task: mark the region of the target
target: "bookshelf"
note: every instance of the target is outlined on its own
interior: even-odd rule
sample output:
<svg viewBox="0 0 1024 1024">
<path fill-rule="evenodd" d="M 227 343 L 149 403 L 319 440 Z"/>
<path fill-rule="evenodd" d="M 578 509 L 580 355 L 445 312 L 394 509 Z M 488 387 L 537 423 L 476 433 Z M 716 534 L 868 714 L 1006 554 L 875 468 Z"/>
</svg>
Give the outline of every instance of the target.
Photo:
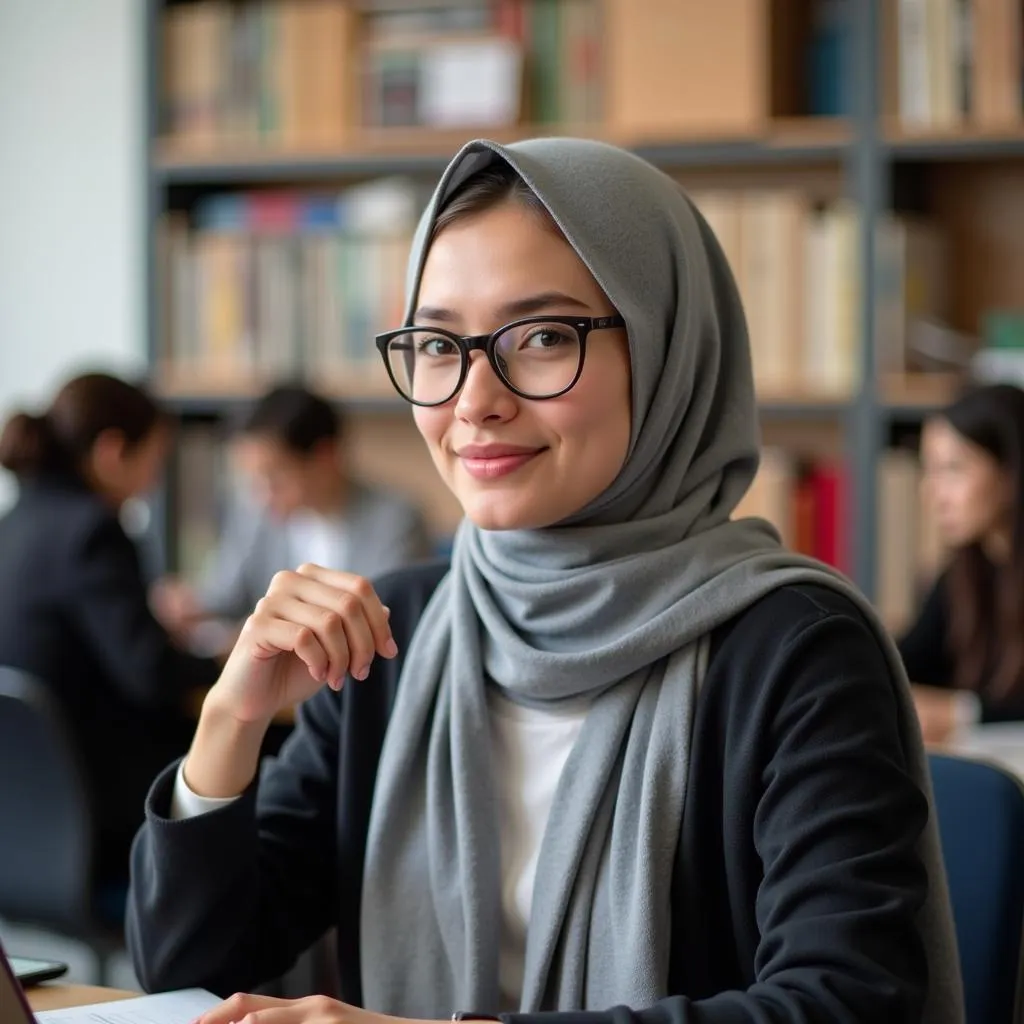
<svg viewBox="0 0 1024 1024">
<path fill-rule="evenodd" d="M 956 374 L 924 371 L 891 355 L 893 322 L 881 320 L 879 310 L 891 302 L 887 243 L 876 242 L 892 218 L 927 218 L 943 230 L 948 258 L 948 323 L 960 332 L 977 333 L 979 319 L 990 306 L 1020 306 L 1024 265 L 1024 116 L 1005 117 L 1006 91 L 986 66 L 977 118 L 956 110 L 956 83 L 971 72 L 960 51 L 923 72 L 931 104 L 923 103 L 904 64 L 920 70 L 928 46 L 969 10 L 985 8 L 982 40 L 993 41 L 992 8 L 1007 18 L 1014 0 L 685 0 L 527 0 L 600 42 L 600 74 L 590 84 L 599 98 L 560 93 L 562 108 L 584 116 L 553 119 L 551 103 L 537 96 L 545 58 L 535 38 L 524 37 L 524 103 L 514 126 L 371 126 L 351 81 L 337 80 L 346 114 L 305 133 L 217 132 L 204 122 L 198 131 L 167 134 L 167 25 L 189 7 L 225 11 L 269 6 L 265 0 L 242 0 L 236 7 L 207 0 L 147 0 L 144 43 L 147 69 L 147 298 L 149 349 L 157 389 L 186 422 L 220 424 L 253 395 L 260 381 L 243 373 L 167 372 L 162 236 L 169 214 L 194 222 L 212 196 L 290 191 L 338 194 L 369 181 L 398 176 L 429 186 L 465 139 L 483 135 L 503 141 L 538 134 L 579 134 L 624 145 L 674 175 L 696 195 L 728 195 L 745 209 L 763 197 L 804 197 L 788 214 L 802 232 L 820 210 L 847 201 L 857 213 L 845 223 L 844 268 L 855 285 L 840 316 L 850 366 L 826 387 L 808 370 L 789 378 L 779 372 L 758 382 L 764 438 L 771 450 L 844 464 L 840 534 L 844 567 L 872 597 L 886 590 L 885 572 L 894 544 L 884 512 L 894 493 L 909 501 L 912 468 L 901 455 L 880 471 L 892 443 L 911 437 L 924 418 L 956 395 Z M 385 483 L 407 487 L 413 479 L 440 534 L 458 513 L 430 473 L 404 404 L 378 387 L 344 387 L 344 373 L 336 393 L 351 418 L 356 466 Z M 393 42 L 373 42 L 367 26 L 380 8 L 473 7 L 473 0 L 314 0 L 323 17 L 334 17 L 355 55 L 395 50 Z M 158 521 L 174 565 L 175 501 L 171 486 Z M 914 28 L 912 16 L 925 8 L 942 12 L 937 24 Z M 581 21 L 584 6 L 599 13 L 603 30 L 596 36 Z M 911 249 L 910 229 L 896 228 L 894 245 Z M 505 18 L 519 0 L 493 0 Z M 397 462 L 379 458 L 384 451 L 402 452 Z M 818 367 L 836 361 L 818 352 Z M 328 61 L 318 74 L 335 74 Z"/>
</svg>

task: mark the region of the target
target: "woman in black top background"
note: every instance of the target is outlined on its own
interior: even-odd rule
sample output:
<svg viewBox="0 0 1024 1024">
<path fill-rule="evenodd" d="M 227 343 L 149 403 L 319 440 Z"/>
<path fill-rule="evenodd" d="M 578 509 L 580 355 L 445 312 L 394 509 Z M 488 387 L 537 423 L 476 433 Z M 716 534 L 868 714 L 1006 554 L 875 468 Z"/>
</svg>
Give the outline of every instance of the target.
<svg viewBox="0 0 1024 1024">
<path fill-rule="evenodd" d="M 938 743 L 950 736 L 959 723 L 1024 719 L 1024 450 L 1024 390 L 1002 383 L 974 389 L 925 424 L 921 445 L 926 498 L 932 502 L 938 525 L 952 551 L 950 561 L 924 601 L 918 619 L 898 644 L 911 681 L 925 739 Z"/>
<path fill-rule="evenodd" d="M 86 373 L 65 383 L 43 415 L 13 414 L 0 434 L 0 465 L 18 477 L 18 502 L 0 521 L 0 664 L 28 671 L 46 683 L 61 702 L 80 748 L 99 818 L 99 879 L 114 881 L 126 878 L 129 841 L 142 819 L 142 800 L 150 777 L 167 759 L 185 751 L 191 729 L 182 701 L 188 690 L 213 684 L 218 665 L 180 651 L 151 614 L 137 551 L 118 519 L 123 503 L 152 489 L 162 470 L 170 437 L 169 422 L 146 392 L 113 376 Z"/>
</svg>

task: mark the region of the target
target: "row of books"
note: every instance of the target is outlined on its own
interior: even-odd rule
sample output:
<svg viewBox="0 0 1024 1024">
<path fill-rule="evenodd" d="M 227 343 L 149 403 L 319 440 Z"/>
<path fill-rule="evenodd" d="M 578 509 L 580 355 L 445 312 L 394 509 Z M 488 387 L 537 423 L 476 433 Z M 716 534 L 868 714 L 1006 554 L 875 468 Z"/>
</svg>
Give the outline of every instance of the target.
<svg viewBox="0 0 1024 1024">
<path fill-rule="evenodd" d="M 600 0 L 474 0 L 423 5 L 359 4 L 351 0 L 203 0 L 166 7 L 163 14 L 163 133 L 178 143 L 193 146 L 261 142 L 290 146 L 330 147 L 344 144 L 355 127 L 509 127 L 521 122 L 586 124 L 600 119 L 601 51 Z"/>
<path fill-rule="evenodd" d="M 736 517 L 755 515 L 766 519 L 777 528 L 786 546 L 850 573 L 850 506 L 846 469 L 840 461 L 807 460 L 784 448 L 766 447 L 756 479 L 736 511 Z M 885 623 L 897 634 L 909 625 L 919 602 L 922 590 L 939 572 L 944 552 L 934 517 L 920 495 L 920 464 L 914 451 L 895 447 L 882 453 L 878 466 L 877 534 L 878 538 L 876 604 Z"/>
<path fill-rule="evenodd" d="M 190 219 L 183 213 L 170 213 L 161 229 L 162 373 L 182 389 L 202 379 L 207 387 L 235 390 L 241 385 L 308 371 L 347 394 L 392 394 L 372 336 L 402 322 L 406 258 L 418 214 L 426 198 L 424 187 L 411 179 L 390 177 L 335 193 L 256 192 L 216 195 L 198 202 Z M 765 401 L 799 398 L 845 399 L 858 385 L 860 316 L 857 210 L 844 200 L 821 206 L 796 190 L 696 192 L 694 199 L 718 237 L 734 271 L 746 309 L 757 387 Z M 943 320 L 947 294 L 944 238 L 933 224 L 907 217 L 892 217 L 879 225 L 878 366 L 882 372 L 900 374 L 920 370 L 912 345 L 914 323 L 929 318 Z"/>
<path fill-rule="evenodd" d="M 197 203 L 190 222 L 184 213 L 170 213 L 162 223 L 159 246 L 161 316 L 160 375 L 167 384 L 179 390 L 236 392 L 282 377 L 310 375 L 332 390 L 349 393 L 392 395 L 391 387 L 373 342 L 375 332 L 403 323 L 405 269 L 413 231 L 425 198 L 422 186 L 400 177 L 354 186 L 339 193 L 258 192 L 216 195 Z"/>
<path fill-rule="evenodd" d="M 888 88 L 896 95 L 887 97 L 887 106 L 895 106 L 902 124 L 910 128 L 954 127 L 968 122 L 983 128 L 1003 128 L 1021 123 L 1024 113 L 1024 5 L 1020 0 L 894 0 L 889 4 L 890 20 L 896 19 L 895 33 L 891 24 L 885 28 L 887 37 L 897 39 L 896 72 Z"/>
<path fill-rule="evenodd" d="M 735 519 L 750 515 L 766 519 L 776 527 L 786 547 L 821 560 L 845 572 L 849 571 L 850 556 L 847 543 L 846 518 L 848 487 L 844 465 L 839 460 L 805 459 L 785 449 L 765 447 L 757 476 L 735 513 Z"/>
<path fill-rule="evenodd" d="M 225 0 L 206 0 L 164 7 L 161 28 L 161 107 L 163 132 L 188 145 L 207 145 L 266 140 L 282 145 L 332 145 L 340 141 L 343 127 L 352 123 L 356 102 L 352 59 L 356 29 L 354 10 L 347 4 L 330 0 L 258 0 L 236 5 Z"/>
<path fill-rule="evenodd" d="M 586 125 L 601 118 L 601 0 L 479 0 L 470 4 L 378 10 L 366 15 L 363 24 L 362 124 L 372 127 L 510 127 L 518 123 Z"/>
<path fill-rule="evenodd" d="M 715 232 L 734 271 L 745 306 L 757 385 L 764 399 L 795 394 L 847 397 L 857 388 L 861 337 L 860 313 L 859 222 L 856 206 L 845 200 L 822 204 L 795 190 L 720 191 L 695 193 L 693 199 Z M 918 217 L 890 216 L 878 223 L 877 362 L 880 372 L 900 374 L 925 369 L 915 357 L 912 330 L 918 321 L 946 317 L 946 247 L 941 230 Z"/>
</svg>

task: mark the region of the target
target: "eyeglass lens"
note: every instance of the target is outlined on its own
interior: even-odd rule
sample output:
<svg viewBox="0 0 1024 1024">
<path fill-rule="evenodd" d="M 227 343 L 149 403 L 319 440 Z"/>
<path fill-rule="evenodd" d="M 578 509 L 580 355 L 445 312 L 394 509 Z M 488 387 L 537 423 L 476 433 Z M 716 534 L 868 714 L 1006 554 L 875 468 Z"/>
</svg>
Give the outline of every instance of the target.
<svg viewBox="0 0 1024 1024">
<path fill-rule="evenodd" d="M 540 398 L 553 396 L 569 387 L 578 373 L 582 348 L 578 332 L 573 326 L 559 323 L 530 323 L 513 326 L 503 331 L 495 340 L 494 359 L 507 383 L 526 397 Z M 427 328 L 411 328 L 390 340 L 387 349 L 389 367 L 399 389 L 407 399 L 424 404 L 438 404 L 448 401 L 457 392 L 463 372 L 464 353 L 451 338 Z"/>
</svg>

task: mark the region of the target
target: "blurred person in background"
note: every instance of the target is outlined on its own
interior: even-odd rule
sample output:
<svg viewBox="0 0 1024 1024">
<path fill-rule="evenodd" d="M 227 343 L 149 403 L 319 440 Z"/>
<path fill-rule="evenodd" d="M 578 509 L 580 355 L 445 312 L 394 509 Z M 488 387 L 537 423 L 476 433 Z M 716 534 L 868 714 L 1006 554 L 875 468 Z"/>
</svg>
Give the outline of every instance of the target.
<svg viewBox="0 0 1024 1024">
<path fill-rule="evenodd" d="M 85 767 L 98 814 L 98 870 L 102 881 L 126 880 L 130 840 L 142 819 L 142 801 L 152 774 L 169 758 L 185 752 L 194 723 L 185 712 L 188 691 L 211 686 L 219 674 L 216 662 L 180 651 L 151 613 L 137 550 L 118 518 L 125 502 L 148 492 L 161 475 L 171 435 L 169 422 L 147 392 L 115 377 L 96 373 L 79 376 L 64 384 L 42 416 L 19 412 L 10 417 L 0 435 L 0 465 L 17 476 L 19 500 L 0 521 L 0 664 L 31 672 L 50 688 L 63 707 Z"/>
<path fill-rule="evenodd" d="M 233 501 L 223 537 L 197 588 L 175 579 L 160 580 L 150 593 L 154 609 L 169 630 L 195 640 L 212 619 L 235 626 L 235 630 L 209 631 L 201 646 L 230 648 L 239 624 L 249 615 L 277 572 L 312 563 L 372 577 L 430 556 L 431 544 L 421 513 L 407 501 L 354 480 L 347 469 L 342 416 L 331 403 L 301 386 L 278 386 L 259 399 L 240 424 L 232 446 L 234 461 L 256 500 Z"/>
<path fill-rule="evenodd" d="M 921 444 L 925 498 L 932 504 L 939 528 L 952 552 L 948 565 L 925 598 L 916 621 L 899 643 L 926 740 L 939 743 L 952 737 L 958 729 L 981 721 L 1024 720 L 1024 391 L 1008 384 L 976 388 L 925 423 Z"/>
</svg>

